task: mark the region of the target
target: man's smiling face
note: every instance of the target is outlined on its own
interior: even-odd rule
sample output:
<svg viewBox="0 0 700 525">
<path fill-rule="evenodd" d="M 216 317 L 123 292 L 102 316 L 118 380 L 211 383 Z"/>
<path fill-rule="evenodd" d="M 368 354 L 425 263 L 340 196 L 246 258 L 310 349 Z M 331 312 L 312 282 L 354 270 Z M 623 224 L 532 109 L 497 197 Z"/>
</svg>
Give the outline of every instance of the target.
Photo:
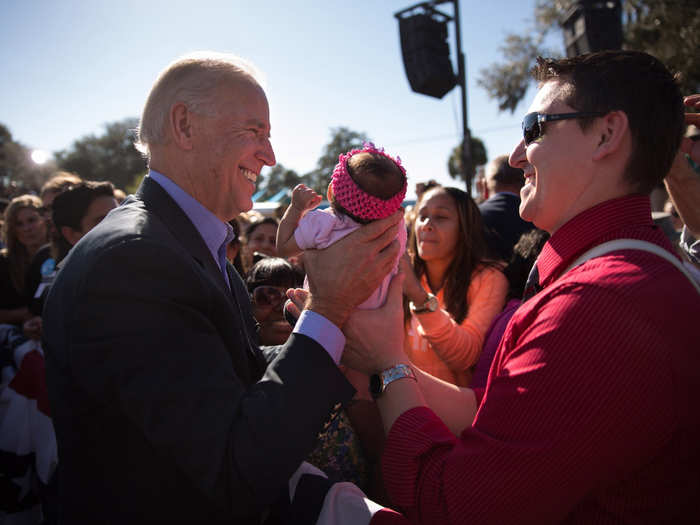
<svg viewBox="0 0 700 525">
<path fill-rule="evenodd" d="M 591 162 L 592 153 L 596 146 L 594 134 L 584 132 L 576 119 L 543 123 L 543 135 L 528 145 L 521 140 L 511 154 L 509 164 L 524 170 L 525 184 L 521 190 L 520 214 L 522 218 L 551 233 L 570 219 L 595 203 L 588 202 L 595 180 L 595 171 Z M 547 81 L 540 89 L 528 111 L 549 114 L 577 112 L 563 101 L 567 86 L 559 81 Z"/>
<path fill-rule="evenodd" d="M 194 197 L 223 221 L 230 220 L 242 212 L 252 208 L 252 195 L 255 190 L 255 182 L 263 165 L 275 165 L 275 157 L 270 141 L 270 128 L 268 102 L 261 87 L 252 81 L 243 79 L 221 85 L 216 91 L 210 113 L 206 115 L 197 114 L 194 119 L 195 139 L 193 144 L 197 162 L 197 172 L 201 178 L 194 186 Z"/>
</svg>

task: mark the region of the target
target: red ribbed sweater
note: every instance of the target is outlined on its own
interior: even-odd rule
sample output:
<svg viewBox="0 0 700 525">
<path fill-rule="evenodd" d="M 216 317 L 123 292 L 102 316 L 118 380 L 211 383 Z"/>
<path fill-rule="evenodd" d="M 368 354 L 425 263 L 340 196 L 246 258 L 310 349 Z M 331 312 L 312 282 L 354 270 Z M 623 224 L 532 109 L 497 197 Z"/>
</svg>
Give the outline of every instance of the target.
<svg viewBox="0 0 700 525">
<path fill-rule="evenodd" d="M 415 408 L 402 414 L 388 434 L 383 460 L 384 481 L 393 500 L 414 523 L 626 523 L 693 522 L 700 520 L 700 296 L 670 263 L 651 253 L 627 250 L 592 259 L 556 280 L 560 273 L 583 252 L 594 245 L 617 238 L 642 239 L 672 249 L 659 229 L 651 222 L 649 198 L 630 196 L 605 202 L 578 215 L 557 231 L 545 246 L 537 263 L 543 290 L 518 309 L 504 333 L 473 425 L 456 438 L 429 408 Z"/>
</svg>

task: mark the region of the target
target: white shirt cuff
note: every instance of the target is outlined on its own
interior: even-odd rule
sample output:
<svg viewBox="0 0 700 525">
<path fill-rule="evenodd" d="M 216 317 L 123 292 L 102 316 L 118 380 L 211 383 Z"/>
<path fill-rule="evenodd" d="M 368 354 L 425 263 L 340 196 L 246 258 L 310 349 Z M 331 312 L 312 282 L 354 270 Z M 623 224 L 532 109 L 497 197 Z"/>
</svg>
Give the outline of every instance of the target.
<svg viewBox="0 0 700 525">
<path fill-rule="evenodd" d="M 303 310 L 295 326 L 293 332 L 302 334 L 313 339 L 321 345 L 327 352 L 336 364 L 339 364 L 345 344 L 345 337 L 339 328 L 323 316 L 315 312 L 308 310 Z"/>
</svg>

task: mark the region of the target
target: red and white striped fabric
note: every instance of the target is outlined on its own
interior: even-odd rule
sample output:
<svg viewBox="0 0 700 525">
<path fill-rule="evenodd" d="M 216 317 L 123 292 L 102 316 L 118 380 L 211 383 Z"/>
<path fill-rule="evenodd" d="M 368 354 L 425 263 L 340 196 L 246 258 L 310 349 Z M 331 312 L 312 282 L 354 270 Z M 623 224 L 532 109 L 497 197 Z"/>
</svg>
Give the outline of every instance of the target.
<svg viewBox="0 0 700 525">
<path fill-rule="evenodd" d="M 299 468 L 291 478 L 289 484 L 290 499 L 292 503 L 292 511 L 298 516 L 317 516 L 316 525 L 402 525 L 410 523 L 407 518 L 391 509 L 382 506 L 367 498 L 360 488 L 350 482 L 331 483 L 323 472 L 307 462 L 303 462 Z M 309 509 L 299 509 L 299 506 L 313 505 L 316 501 L 319 508 Z M 307 492 L 302 496 L 297 493 L 297 489 Z M 311 478 L 322 483 L 313 482 L 307 483 Z"/>
<path fill-rule="evenodd" d="M 1 326 L 0 331 L 0 341 L 2 345 L 2 381 L 0 385 L 0 455 L 2 459 L 0 470 L 2 481 L 2 507 L 0 511 L 0 521 L 6 524 L 38 523 L 42 516 L 39 496 L 36 492 L 37 482 L 41 485 L 47 485 L 56 468 L 58 459 L 55 432 L 50 416 L 45 376 L 44 357 L 40 344 L 35 341 L 21 339 L 11 332 L 15 327 Z"/>
</svg>

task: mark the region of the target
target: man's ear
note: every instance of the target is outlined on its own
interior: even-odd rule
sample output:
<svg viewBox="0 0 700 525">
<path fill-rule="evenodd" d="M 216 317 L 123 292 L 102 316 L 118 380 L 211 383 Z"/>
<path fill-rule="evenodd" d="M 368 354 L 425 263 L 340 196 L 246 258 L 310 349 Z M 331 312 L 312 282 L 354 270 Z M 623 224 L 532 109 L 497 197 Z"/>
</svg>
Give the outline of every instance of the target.
<svg viewBox="0 0 700 525">
<path fill-rule="evenodd" d="M 598 145 L 594 153 L 593 160 L 598 161 L 609 155 L 617 152 L 622 146 L 625 138 L 629 133 L 629 125 L 628 118 L 625 112 L 619 110 L 612 111 L 600 118 L 600 122 L 595 127 L 595 132 L 599 141 Z"/>
<path fill-rule="evenodd" d="M 193 123 L 193 114 L 184 103 L 178 102 L 172 106 L 169 115 L 169 125 L 174 143 L 183 149 L 188 150 L 192 149 Z"/>
<path fill-rule="evenodd" d="M 62 226 L 60 229 L 61 233 L 68 243 L 73 246 L 81 239 L 84 234 L 80 230 L 75 230 L 68 226 Z"/>
</svg>

